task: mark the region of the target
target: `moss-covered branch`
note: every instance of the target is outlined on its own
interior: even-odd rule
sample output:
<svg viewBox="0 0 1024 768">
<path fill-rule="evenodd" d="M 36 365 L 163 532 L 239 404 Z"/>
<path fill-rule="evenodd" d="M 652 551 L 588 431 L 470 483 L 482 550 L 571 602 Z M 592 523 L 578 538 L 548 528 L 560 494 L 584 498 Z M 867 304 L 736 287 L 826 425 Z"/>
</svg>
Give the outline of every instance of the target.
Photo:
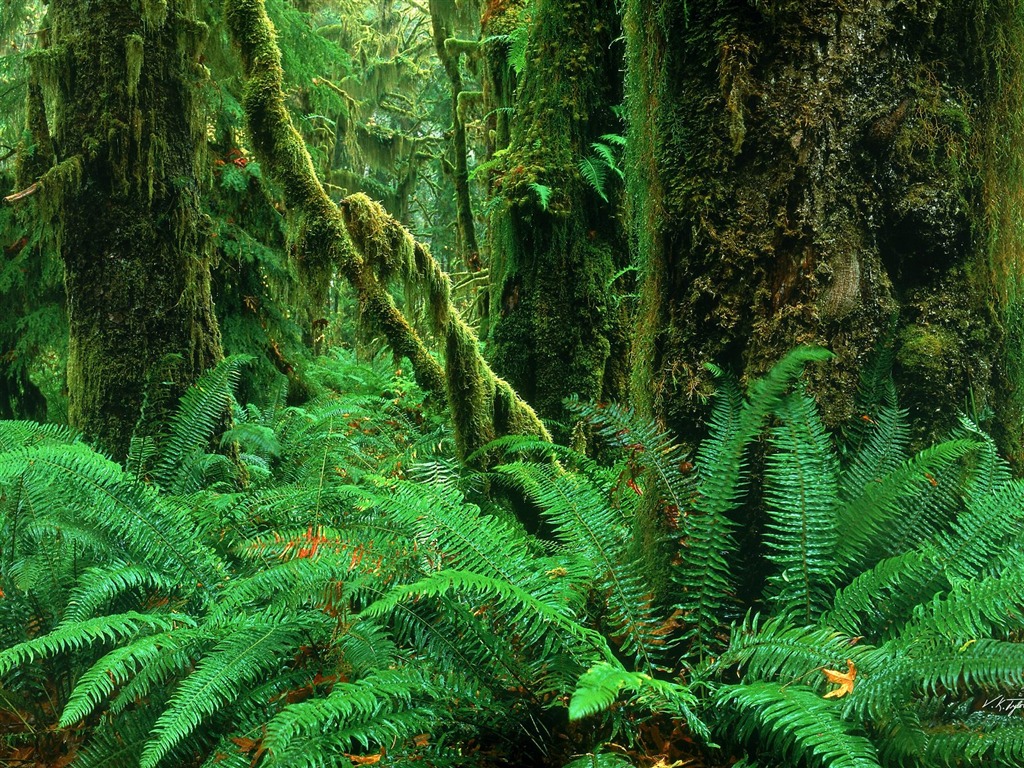
<svg viewBox="0 0 1024 768">
<path fill-rule="evenodd" d="M 288 207 L 302 220 L 300 248 L 302 267 L 315 299 L 322 299 L 329 278 L 336 272 L 345 277 L 356 290 L 361 309 L 384 333 L 393 351 L 410 359 L 419 384 L 434 394 L 446 396 L 451 407 L 460 455 L 467 456 L 494 438 L 507 434 L 533 434 L 548 440 L 548 432 L 528 404 L 522 401 L 507 383 L 496 376 L 480 354 L 475 334 L 464 322 L 452 303 L 449 278 L 425 248 L 379 205 L 363 195 L 353 195 L 336 207 L 316 176 L 308 151 L 293 125 L 284 103 L 280 57 L 273 27 L 260 0 L 226 0 L 226 16 L 232 37 L 240 51 L 247 81 L 243 100 L 254 150 L 266 168 L 283 187 Z M 432 325 L 446 347 L 446 370 L 442 370 L 393 301 L 386 287 L 396 277 L 423 293 L 429 305 Z"/>
<path fill-rule="evenodd" d="M 323 305 L 330 277 L 336 272 L 344 276 L 356 290 L 361 308 L 383 332 L 393 350 L 411 361 L 417 381 L 424 389 L 439 397 L 445 397 L 444 372 L 397 308 L 386 288 L 354 248 L 339 210 L 329 197 L 316 175 L 310 156 L 287 111 L 282 90 L 283 71 L 275 32 L 261 0 L 229 0 L 226 5 L 226 16 L 232 37 L 241 54 L 246 81 L 243 101 L 251 140 L 257 155 L 283 187 L 287 206 L 300 218 L 299 267 L 314 302 Z"/>
</svg>

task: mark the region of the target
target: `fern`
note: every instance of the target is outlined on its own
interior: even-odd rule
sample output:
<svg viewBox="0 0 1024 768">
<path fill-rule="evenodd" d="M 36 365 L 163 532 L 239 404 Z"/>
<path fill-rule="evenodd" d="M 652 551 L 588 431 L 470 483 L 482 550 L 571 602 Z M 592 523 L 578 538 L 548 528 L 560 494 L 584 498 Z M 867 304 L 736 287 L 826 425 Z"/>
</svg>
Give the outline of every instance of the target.
<svg viewBox="0 0 1024 768">
<path fill-rule="evenodd" d="M 182 493 L 199 487 L 195 470 L 198 461 L 203 456 L 217 426 L 228 414 L 233 401 L 232 392 L 238 381 L 242 367 L 251 361 L 252 357 L 241 355 L 227 358 L 201 376 L 197 382 L 186 393 L 169 426 L 169 435 L 161 444 L 159 450 L 160 457 L 153 469 L 153 480 L 162 488 L 172 493 Z"/>
<path fill-rule="evenodd" d="M 296 651 L 307 629 L 303 624 L 293 622 L 283 623 L 277 617 L 269 616 L 262 620 L 257 617 L 249 618 L 230 627 L 218 644 L 198 664 L 195 671 L 182 682 L 165 710 L 154 724 L 153 737 L 147 744 L 140 758 L 140 768 L 154 768 L 170 750 L 193 732 L 206 718 L 232 702 L 252 683 L 262 675 L 279 668 L 280 658 Z"/>
<path fill-rule="evenodd" d="M 835 552 L 837 541 L 835 510 L 838 493 L 838 464 L 813 400 L 804 393 L 797 391 L 780 403 L 778 414 L 781 424 L 772 430 L 771 439 L 772 450 L 767 459 L 764 478 L 768 522 L 764 540 L 767 547 L 766 557 L 776 564 L 778 570 L 769 581 L 770 593 L 779 613 L 794 612 L 804 623 L 812 623 L 825 608 L 832 593 L 836 577 Z"/>
<path fill-rule="evenodd" d="M 798 685 L 782 686 L 770 683 L 754 683 L 740 686 L 723 686 L 716 696 L 715 707 L 724 714 L 722 728 L 731 728 L 730 737 L 743 742 L 756 734 L 759 741 L 776 756 L 790 765 L 802 760 L 830 768 L 876 768 L 880 765 L 872 742 L 838 717 L 836 704 L 823 699 L 815 692 Z"/>
<path fill-rule="evenodd" d="M 589 156 L 581 159 L 578 164 L 578 168 L 583 179 L 598 195 L 603 201 L 609 202 L 606 191 L 606 182 L 608 166 L 600 156 Z"/>
<path fill-rule="evenodd" d="M 652 672 L 655 665 L 655 649 L 664 642 L 658 635 L 660 623 L 656 617 L 649 588 L 638 563 L 628 555 L 629 531 L 620 512 L 608 504 L 605 489 L 592 485 L 584 475 L 569 475 L 556 465 L 514 463 L 499 467 L 497 471 L 507 476 L 523 489 L 541 508 L 554 527 L 558 541 L 579 559 L 577 567 L 570 566 L 570 573 L 577 569 L 591 571 L 597 589 L 606 590 L 610 621 L 615 633 L 623 636 L 622 651 L 635 657 L 642 670 Z"/>
<path fill-rule="evenodd" d="M 77 650 L 90 646 L 118 641 L 133 636 L 142 631 L 169 631 L 178 626 L 188 626 L 192 621 L 186 616 L 162 615 L 128 612 L 123 614 L 97 617 L 78 622 L 69 623 L 43 636 L 16 645 L 0 652 L 0 675 L 6 674 L 16 667 L 59 653 Z"/>
<path fill-rule="evenodd" d="M 694 712 L 698 702 L 696 696 L 685 687 L 677 683 L 658 680 L 647 675 L 628 671 L 617 665 L 606 662 L 600 662 L 592 667 L 580 678 L 569 705 L 569 720 L 578 720 L 608 710 L 615 702 L 623 691 L 635 692 L 634 702 L 650 712 L 666 714 L 686 722 L 691 731 L 705 738 L 710 735 L 707 729 Z"/>
<path fill-rule="evenodd" d="M 268 753 L 268 766 L 314 766 L 326 764 L 330 757 L 357 746 L 366 749 L 373 743 L 384 745 L 437 728 L 434 709 L 416 705 L 417 701 L 430 703 L 442 694 L 427 679 L 409 668 L 399 671 L 379 671 L 355 682 L 337 684 L 327 697 L 287 706 L 267 724 L 267 732 L 263 745 Z"/>
<path fill-rule="evenodd" d="M 537 195 L 542 210 L 547 211 L 553 191 L 551 187 L 537 182 L 531 182 L 529 186 Z"/>
</svg>

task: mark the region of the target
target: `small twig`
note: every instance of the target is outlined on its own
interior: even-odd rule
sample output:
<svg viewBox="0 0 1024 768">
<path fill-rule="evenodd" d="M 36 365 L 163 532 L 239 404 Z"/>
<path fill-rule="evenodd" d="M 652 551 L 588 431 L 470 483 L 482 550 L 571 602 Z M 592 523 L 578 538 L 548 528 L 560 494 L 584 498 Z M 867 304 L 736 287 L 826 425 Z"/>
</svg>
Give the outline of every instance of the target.
<svg viewBox="0 0 1024 768">
<path fill-rule="evenodd" d="M 7 203 L 15 203 L 36 193 L 39 188 L 39 182 L 35 182 L 25 189 L 7 196 L 3 198 L 3 201 Z"/>
</svg>

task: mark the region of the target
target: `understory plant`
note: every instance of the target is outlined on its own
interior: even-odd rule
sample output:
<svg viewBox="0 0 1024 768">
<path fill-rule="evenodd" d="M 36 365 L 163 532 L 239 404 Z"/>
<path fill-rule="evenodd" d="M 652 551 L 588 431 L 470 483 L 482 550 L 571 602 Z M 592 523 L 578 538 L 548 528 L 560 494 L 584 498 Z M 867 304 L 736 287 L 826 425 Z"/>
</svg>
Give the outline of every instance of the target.
<svg viewBox="0 0 1024 768">
<path fill-rule="evenodd" d="M 694 760 L 707 764 L 862 766 L 1014 765 L 1024 761 L 1024 732 L 1008 703 L 1024 683 L 1022 620 L 1024 490 L 983 432 L 966 418 L 947 442 L 910 454 L 908 429 L 883 361 L 866 373 L 853 422 L 837 435 L 827 431 L 803 382 L 803 368 L 829 358 L 823 350 L 798 349 L 744 391 L 721 372 L 707 437 L 692 457 L 653 424 L 616 405 L 570 402 L 570 410 L 589 424 L 604 461 L 533 438 L 505 437 L 486 448 L 492 469 L 472 472 L 456 462 L 450 430 L 415 386 L 383 362 L 365 366 L 337 355 L 309 369 L 315 398 L 301 407 L 240 405 L 231 393 L 246 360 L 229 358 L 191 389 L 163 435 L 134 443 L 126 467 L 107 460 L 66 428 L 0 421 L 0 752 L 78 766 L 343 766 L 365 764 L 606 766 Z"/>
</svg>

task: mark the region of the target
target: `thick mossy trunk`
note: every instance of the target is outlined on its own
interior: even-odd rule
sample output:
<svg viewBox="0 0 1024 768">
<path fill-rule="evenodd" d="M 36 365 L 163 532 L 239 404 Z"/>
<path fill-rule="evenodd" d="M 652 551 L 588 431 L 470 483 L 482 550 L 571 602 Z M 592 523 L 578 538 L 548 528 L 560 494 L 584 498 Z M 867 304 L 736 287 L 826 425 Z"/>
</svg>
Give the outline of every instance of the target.
<svg viewBox="0 0 1024 768">
<path fill-rule="evenodd" d="M 612 0 L 588 0 L 567 3 L 560 0 L 540 0 L 535 9 L 511 127 L 511 141 L 494 185 L 505 205 L 492 217 L 493 357 L 496 368 L 545 418 L 563 419 L 562 399 L 574 393 L 591 400 L 622 394 L 609 391 L 604 373 L 610 356 L 614 323 L 608 297 L 615 268 L 626 250 L 616 213 L 617 177 L 590 146 L 602 135 L 618 131 L 612 108 L 621 100 L 621 56 L 615 41 L 619 30 Z M 580 161 L 589 161 L 604 177 L 601 184 L 588 183 L 581 173 Z"/>
<path fill-rule="evenodd" d="M 634 236 L 646 273 L 633 383 L 633 399 L 690 439 L 697 438 L 712 384 L 703 364 L 712 361 L 747 375 L 760 374 L 794 344 L 820 343 L 838 354 L 837 362 L 814 375 L 815 389 L 832 424 L 849 417 L 860 368 L 874 347 L 889 338 L 895 342 L 896 375 L 922 441 L 950 427 L 960 409 L 996 410 L 995 428 L 1008 450 L 1017 451 L 1020 411 L 1012 362 L 1020 358 L 1019 309 L 1021 161 L 1014 143 L 1020 132 L 1022 33 L 1020 0 L 912 2 L 868 0 L 862 2 L 627 0 L 625 14 Z"/>
<path fill-rule="evenodd" d="M 132 433 L 152 434 L 162 416 L 158 404 L 169 403 L 220 357 L 220 340 L 212 305 L 203 216 L 198 203 L 206 126 L 196 104 L 196 91 L 204 71 L 197 61 L 205 32 L 188 0 L 95 3 L 84 0 L 55 0 L 49 4 L 47 47 L 32 55 L 32 65 L 44 89 L 56 163 L 40 180 L 42 207 L 49 210 L 64 263 L 70 328 L 68 374 L 70 422 L 116 457 L 126 455 Z"/>
</svg>

